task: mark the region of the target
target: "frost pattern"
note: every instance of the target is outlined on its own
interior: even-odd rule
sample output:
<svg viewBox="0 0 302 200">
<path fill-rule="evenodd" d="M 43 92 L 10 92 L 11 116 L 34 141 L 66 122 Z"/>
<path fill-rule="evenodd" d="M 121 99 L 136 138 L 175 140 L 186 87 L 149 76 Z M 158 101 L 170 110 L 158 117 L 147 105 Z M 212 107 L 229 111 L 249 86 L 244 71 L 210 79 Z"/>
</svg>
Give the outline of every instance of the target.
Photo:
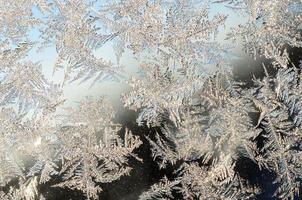
<svg viewBox="0 0 302 200">
<path fill-rule="evenodd" d="M 149 145 L 152 158 L 160 170 L 173 169 L 173 176 L 166 174 L 137 198 L 142 199 L 254 199 L 264 198 L 291 199 L 299 198 L 301 190 L 301 149 L 302 105 L 301 67 L 292 63 L 288 52 L 292 47 L 301 48 L 302 0 L 275 0 L 267 1 L 253 0 L 209 0 L 205 1 L 185 0 L 122 0 L 110 1 L 88 0 L 0 0 L 0 143 L 0 199 L 26 200 L 47 199 L 39 190 L 44 184 L 79 191 L 88 199 L 98 199 L 104 185 L 112 182 L 116 182 L 124 176 L 131 176 L 132 163 L 128 160 L 133 159 L 144 162 L 137 154 L 142 146 Z M 86 82 L 90 80 L 92 87 L 96 82 L 108 79 L 125 81 L 132 89 L 121 97 L 124 107 L 137 112 L 136 124 L 154 131 L 137 136 L 129 129 L 116 122 L 114 108 L 104 96 L 97 99 L 86 97 L 75 107 L 64 108 L 63 86 L 73 81 Z M 224 29 L 228 15 L 220 13 L 211 16 L 210 7 L 217 5 L 225 6 L 247 20 L 237 27 L 233 27 L 225 39 L 230 42 L 236 41 L 243 43 L 243 49 L 257 59 L 264 57 L 271 63 L 276 73 L 269 74 L 264 66 L 265 77 L 256 79 L 250 87 L 234 80 L 228 59 L 230 46 L 219 40 L 218 36 Z M 44 76 L 41 63 L 31 61 L 30 54 L 42 51 L 48 47 L 55 47 L 57 56 L 54 72 L 64 70 L 63 84 L 55 84 Z M 133 54 L 140 66 L 141 74 L 127 81 L 121 76 L 121 59 L 126 51 Z M 264 187 L 259 177 L 251 177 L 241 162 L 246 162 L 248 167 L 253 166 L 258 173 L 273 178 L 269 182 L 271 189 Z M 106 44 L 114 47 L 116 60 L 106 60 L 95 53 Z M 65 108 L 63 114 L 57 110 Z"/>
</svg>

